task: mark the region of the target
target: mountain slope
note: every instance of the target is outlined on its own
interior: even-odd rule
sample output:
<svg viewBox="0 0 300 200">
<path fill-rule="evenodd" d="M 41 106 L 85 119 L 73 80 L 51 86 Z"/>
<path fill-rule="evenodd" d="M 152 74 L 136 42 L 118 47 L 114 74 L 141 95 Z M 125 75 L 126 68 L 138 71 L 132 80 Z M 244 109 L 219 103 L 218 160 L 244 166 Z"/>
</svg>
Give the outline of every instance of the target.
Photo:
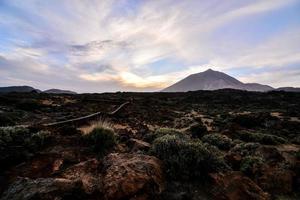
<svg viewBox="0 0 300 200">
<path fill-rule="evenodd" d="M 76 92 L 67 90 L 54 89 L 51 89 L 43 91 L 43 93 L 56 94 L 78 94 Z"/>
<path fill-rule="evenodd" d="M 294 92 L 300 92 L 300 88 L 298 87 L 282 87 L 275 89 L 275 91 L 279 91 Z"/>
<path fill-rule="evenodd" d="M 41 92 L 41 91 L 32 87 L 28 86 L 10 86 L 8 87 L 0 87 L 0 93 L 4 93 L 17 92 Z"/>
<path fill-rule="evenodd" d="M 182 92 L 200 90 L 215 90 L 227 88 L 252 91 L 265 91 L 272 90 L 273 88 L 269 86 L 256 83 L 253 83 L 245 84 L 230 76 L 224 73 L 216 71 L 210 69 L 201 73 L 193 74 L 172 85 L 161 91 L 164 92 Z"/>
</svg>

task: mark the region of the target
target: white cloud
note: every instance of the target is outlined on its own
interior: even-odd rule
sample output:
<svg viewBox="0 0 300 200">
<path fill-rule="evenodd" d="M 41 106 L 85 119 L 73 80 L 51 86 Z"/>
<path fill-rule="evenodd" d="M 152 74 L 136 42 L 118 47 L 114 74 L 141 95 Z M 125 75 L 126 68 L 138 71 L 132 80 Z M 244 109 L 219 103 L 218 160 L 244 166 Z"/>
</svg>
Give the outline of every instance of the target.
<svg viewBox="0 0 300 200">
<path fill-rule="evenodd" d="M 26 2 L 11 0 L 8 3 L 23 11 L 28 17 L 22 18 L 17 13 L 5 14 L 0 14 L 0 27 L 8 27 L 25 35 L 29 41 L 22 37 L 16 39 L 14 50 L 3 55 L 13 66 L 22 67 L 34 73 L 44 73 L 55 74 L 62 83 L 65 78 L 69 81 L 84 81 L 90 84 L 111 83 L 115 89 L 115 84 L 121 88 L 140 88 L 153 89 L 162 88 L 190 74 L 204 70 L 211 67 L 218 70 L 223 70 L 244 67 L 253 68 L 264 67 L 272 69 L 295 63 L 300 63 L 300 30 L 292 30 L 280 33 L 259 45 L 249 44 L 245 41 L 247 48 L 238 50 L 225 47 L 215 42 L 212 34 L 217 30 L 233 22 L 249 17 L 266 14 L 271 11 L 293 4 L 297 0 L 274 0 L 270 1 L 252 0 L 238 1 L 234 0 L 222 1 L 213 0 L 201 1 L 181 1 L 175 0 L 145 1 L 133 9 L 129 8 L 133 2 L 124 0 L 83 1 L 79 0 L 69 1 L 54 0 L 50 2 L 44 1 L 30 0 Z M 149 64 L 162 59 L 175 59 L 180 61 L 184 66 L 169 73 L 157 75 L 153 75 L 157 68 L 149 69 Z M 137 73 L 136 69 L 142 70 L 147 68 L 147 73 Z M 233 46 L 237 43 L 233 39 L 227 42 Z M 108 67 L 97 72 L 99 65 Z M 222 39 L 222 35 L 216 36 Z M 24 46 L 24 42 L 30 44 Z M 94 66 L 95 70 L 90 70 Z"/>
</svg>

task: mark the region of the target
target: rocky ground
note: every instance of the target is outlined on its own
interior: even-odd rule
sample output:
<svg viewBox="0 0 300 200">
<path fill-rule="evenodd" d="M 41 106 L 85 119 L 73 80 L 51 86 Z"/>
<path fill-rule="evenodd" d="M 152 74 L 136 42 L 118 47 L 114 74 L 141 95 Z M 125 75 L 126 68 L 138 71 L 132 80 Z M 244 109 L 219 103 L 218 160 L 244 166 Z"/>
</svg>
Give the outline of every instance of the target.
<svg viewBox="0 0 300 200">
<path fill-rule="evenodd" d="M 64 95 L 29 93 L 0 94 L 0 192 L 1 200 L 16 199 L 106 199 L 110 200 L 165 199 L 177 200 L 182 199 L 233 199 L 299 199 L 300 183 L 300 93 L 275 92 L 263 93 L 247 92 L 230 90 L 177 93 L 115 93 Z M 101 112 L 96 119 L 50 126 L 45 125 L 54 122 L 62 121 L 96 113 Z M 109 114 L 125 102 L 130 102 L 116 113 Z"/>
</svg>

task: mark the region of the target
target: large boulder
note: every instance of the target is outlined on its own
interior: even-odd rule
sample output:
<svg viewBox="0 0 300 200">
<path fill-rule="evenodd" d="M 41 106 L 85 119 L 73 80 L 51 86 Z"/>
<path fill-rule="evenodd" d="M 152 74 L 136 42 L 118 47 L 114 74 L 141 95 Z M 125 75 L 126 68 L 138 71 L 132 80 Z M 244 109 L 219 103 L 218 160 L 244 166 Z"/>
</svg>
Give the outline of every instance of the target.
<svg viewBox="0 0 300 200">
<path fill-rule="evenodd" d="M 125 153 L 125 154 L 114 153 L 109 155 L 105 158 L 103 162 L 104 170 L 103 178 L 104 190 L 105 198 L 110 200 L 127 199 L 153 199 L 154 196 L 160 194 L 163 189 L 163 180 L 161 162 L 156 158 L 152 156 Z"/>
<path fill-rule="evenodd" d="M 85 198 L 85 196 L 81 189 L 81 185 L 82 185 L 81 181 L 74 181 L 66 179 L 58 178 L 44 178 L 34 179 L 24 178 L 20 178 L 13 183 L 12 183 L 6 191 L 2 194 L 1 200 L 42 200 L 65 199 L 81 199 Z"/>
<path fill-rule="evenodd" d="M 213 185 L 212 192 L 214 199 L 219 200 L 243 200 L 247 199 L 256 200 L 266 200 L 270 199 L 268 194 L 263 191 L 259 186 L 255 184 L 252 180 L 238 172 L 229 172 L 225 174 L 211 174 L 212 182 Z"/>
<path fill-rule="evenodd" d="M 84 190 L 87 194 L 92 194 L 101 191 L 102 187 L 101 176 L 99 168 L 100 162 L 96 159 L 92 159 L 87 161 L 81 162 L 66 169 L 60 176 L 67 179 L 74 180 L 80 179 L 82 182 L 82 186 Z"/>
<path fill-rule="evenodd" d="M 280 154 L 279 150 L 275 147 L 273 146 L 263 145 L 256 149 L 255 155 L 259 156 L 263 158 L 269 163 L 280 163 L 284 161 L 284 157 Z"/>
<path fill-rule="evenodd" d="M 293 192 L 293 185 L 295 174 L 290 170 L 278 168 L 267 168 L 262 172 L 262 176 L 259 177 L 256 181 L 263 190 L 269 192 L 273 194 L 288 194 L 292 192 Z"/>
</svg>

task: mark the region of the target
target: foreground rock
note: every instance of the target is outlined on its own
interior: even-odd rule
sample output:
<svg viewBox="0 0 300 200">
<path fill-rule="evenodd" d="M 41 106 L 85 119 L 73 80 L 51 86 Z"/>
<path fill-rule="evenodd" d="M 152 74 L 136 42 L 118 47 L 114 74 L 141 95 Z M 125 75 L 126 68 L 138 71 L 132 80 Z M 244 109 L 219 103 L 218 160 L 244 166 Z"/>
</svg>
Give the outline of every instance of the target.
<svg viewBox="0 0 300 200">
<path fill-rule="evenodd" d="M 129 140 L 128 143 L 129 147 L 130 147 L 132 152 L 137 152 L 141 151 L 139 152 L 147 151 L 149 150 L 151 145 L 148 143 L 141 140 L 135 139 L 133 138 Z"/>
<path fill-rule="evenodd" d="M 212 194 L 214 197 L 214 199 L 221 200 L 243 200 L 247 199 L 258 200 L 266 200 L 270 199 L 268 194 L 266 193 L 250 179 L 242 175 L 241 173 L 237 172 L 230 172 L 226 174 L 215 174 L 211 175 L 213 182 L 214 187 L 212 190 Z"/>
<path fill-rule="evenodd" d="M 81 185 L 82 185 L 81 181 L 74 181 L 66 179 L 56 178 L 40 178 L 35 180 L 27 178 L 20 178 L 12 184 L 4 193 L 1 198 L 1 200 L 37 200 L 41 199 L 45 200 L 62 199 L 84 199 L 85 197 L 81 189 Z"/>
<path fill-rule="evenodd" d="M 273 194 L 289 194 L 293 192 L 293 188 L 294 178 L 295 174 L 290 170 L 281 169 L 275 168 L 276 169 L 271 168 L 267 168 L 262 172 L 262 176 L 258 178 L 257 182 L 263 190 Z"/>
<path fill-rule="evenodd" d="M 99 172 L 99 161 L 95 159 L 92 159 L 87 161 L 79 163 L 66 169 L 61 175 L 62 177 L 67 179 L 74 180 L 80 179 L 82 183 L 83 190 L 88 194 L 93 194 L 101 191 L 102 188 L 101 175 Z"/>
<path fill-rule="evenodd" d="M 115 153 L 107 156 L 104 160 L 104 178 L 103 176 L 104 190 L 105 198 L 110 200 L 112 199 L 116 200 L 121 199 L 153 199 L 154 196 L 160 194 L 163 189 L 163 179 L 162 175 L 161 162 L 156 158 L 151 156 L 132 154 L 121 154 Z"/>
</svg>

